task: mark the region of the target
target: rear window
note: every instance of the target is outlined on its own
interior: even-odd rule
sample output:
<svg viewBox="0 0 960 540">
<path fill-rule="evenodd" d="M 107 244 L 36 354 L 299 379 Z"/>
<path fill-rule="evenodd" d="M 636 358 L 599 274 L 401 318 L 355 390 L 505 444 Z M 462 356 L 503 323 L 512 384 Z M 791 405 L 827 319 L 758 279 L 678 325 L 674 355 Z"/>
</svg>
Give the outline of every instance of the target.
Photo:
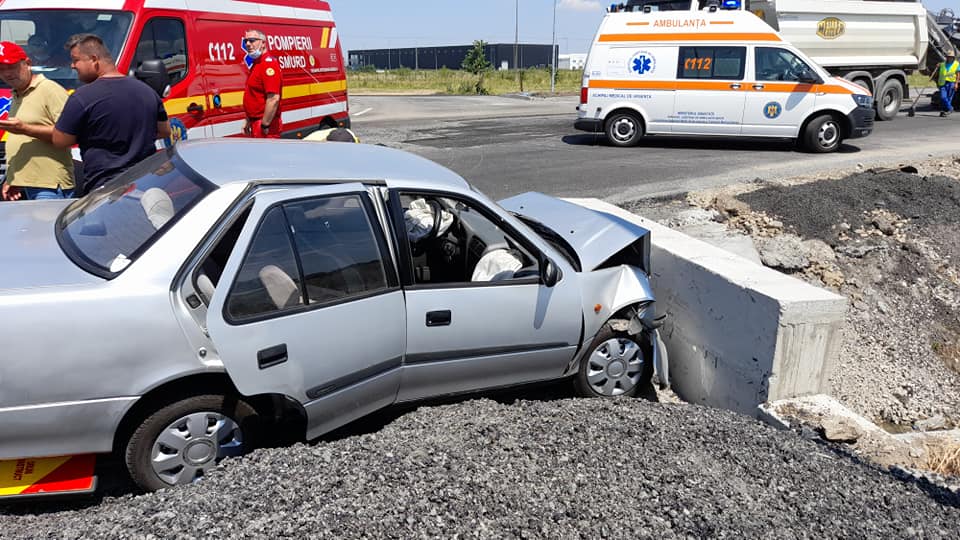
<svg viewBox="0 0 960 540">
<path fill-rule="evenodd" d="M 143 161 L 104 186 L 68 206 L 58 218 L 57 231 L 58 241 L 65 252 L 76 264 L 93 273 L 105 277 L 113 277 L 123 271 L 192 207 L 215 188 L 212 184 L 196 175 L 177 159 L 166 152 L 160 152 Z"/>
</svg>

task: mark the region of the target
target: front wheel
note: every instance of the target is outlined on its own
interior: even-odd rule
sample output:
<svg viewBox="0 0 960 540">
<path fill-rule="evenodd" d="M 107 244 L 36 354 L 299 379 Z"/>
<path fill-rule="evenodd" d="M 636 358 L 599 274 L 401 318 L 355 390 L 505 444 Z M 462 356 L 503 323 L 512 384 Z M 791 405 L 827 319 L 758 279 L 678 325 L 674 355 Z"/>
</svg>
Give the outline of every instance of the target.
<svg viewBox="0 0 960 540">
<path fill-rule="evenodd" d="M 898 80 L 894 79 L 888 79 L 883 85 L 876 99 L 876 115 L 879 120 L 892 120 L 899 112 L 903 97 L 903 88 Z"/>
<path fill-rule="evenodd" d="M 259 417 L 254 408 L 244 401 L 220 395 L 201 395 L 180 400 L 163 407 L 147 417 L 134 432 L 128 441 L 125 450 L 125 461 L 130 476 L 140 488 L 149 491 L 195 482 L 211 471 L 222 458 L 243 455 L 255 446 L 260 434 Z"/>
<path fill-rule="evenodd" d="M 644 129 L 642 121 L 636 113 L 628 112 L 616 112 L 607 119 L 605 126 L 605 132 L 607 140 L 614 146 L 623 147 L 629 147 L 634 146 L 639 143 L 640 138 L 644 135 Z"/>
<path fill-rule="evenodd" d="M 809 151 L 817 153 L 827 153 L 832 152 L 838 149 L 842 140 L 842 127 L 834 116 L 826 114 L 815 118 L 808 123 L 803 136 L 804 145 Z"/>
<path fill-rule="evenodd" d="M 616 332 L 608 325 L 604 325 L 592 342 L 590 351 L 581 361 L 580 368 L 574 380 L 575 389 L 578 395 L 585 397 L 636 397 L 649 382 L 653 374 L 652 358 L 648 358 L 639 339 L 624 332 Z"/>
</svg>

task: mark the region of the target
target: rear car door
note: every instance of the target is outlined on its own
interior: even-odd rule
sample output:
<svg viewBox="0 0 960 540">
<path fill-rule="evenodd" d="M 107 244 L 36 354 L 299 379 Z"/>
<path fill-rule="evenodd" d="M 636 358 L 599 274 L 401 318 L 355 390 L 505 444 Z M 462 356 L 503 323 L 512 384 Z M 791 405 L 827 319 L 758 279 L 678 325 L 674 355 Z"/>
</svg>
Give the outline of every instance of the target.
<svg viewBox="0 0 960 540">
<path fill-rule="evenodd" d="M 258 194 L 211 299 L 207 317 L 209 334 L 232 380 L 244 395 L 283 394 L 302 404 L 307 413 L 308 437 L 315 437 L 394 401 L 400 378 L 400 367 L 405 344 L 405 301 L 370 197 L 361 184 L 324 187 L 295 187 Z"/>
<path fill-rule="evenodd" d="M 398 401 L 402 401 L 560 377 L 577 351 L 582 327 L 582 307 L 576 273 L 569 269 L 553 287 L 545 286 L 539 274 L 545 259 L 529 242 L 482 203 L 461 196 L 434 192 L 393 191 L 390 204 L 397 231 L 406 232 L 398 241 L 406 294 L 407 349 Z M 434 215 L 441 214 L 440 225 L 424 214 Z"/>
<path fill-rule="evenodd" d="M 759 47 L 754 47 L 754 60 L 755 82 L 747 84 L 743 134 L 754 136 L 795 137 L 799 131 L 801 124 L 815 105 L 816 97 L 816 85 L 800 82 L 801 76 L 806 72 L 815 73 L 810 66 L 790 50 L 782 47 Z"/>
<path fill-rule="evenodd" d="M 674 133 L 718 135 L 740 135 L 745 102 L 744 81 L 746 58 L 746 46 L 693 45 L 679 47 L 677 70 L 677 89 L 674 110 L 671 119 Z"/>
</svg>

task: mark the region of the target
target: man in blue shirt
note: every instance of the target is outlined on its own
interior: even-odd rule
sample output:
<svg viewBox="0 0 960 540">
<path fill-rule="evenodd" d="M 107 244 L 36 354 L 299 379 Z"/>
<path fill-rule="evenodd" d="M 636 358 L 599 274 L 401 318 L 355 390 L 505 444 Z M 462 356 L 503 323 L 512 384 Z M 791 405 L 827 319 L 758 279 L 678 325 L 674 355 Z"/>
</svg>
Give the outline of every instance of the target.
<svg viewBox="0 0 960 540">
<path fill-rule="evenodd" d="M 168 118 L 159 95 L 144 83 L 119 73 L 110 52 L 99 37 L 91 34 L 79 34 L 72 37 L 65 46 L 70 52 L 72 68 L 76 70 L 80 81 L 85 83 L 70 96 L 53 131 L 53 144 L 63 149 L 79 144 L 83 165 L 83 186 L 78 185 L 78 195 L 83 195 L 103 185 L 128 168 L 156 152 L 155 139 L 168 137 L 170 133 Z"/>
</svg>

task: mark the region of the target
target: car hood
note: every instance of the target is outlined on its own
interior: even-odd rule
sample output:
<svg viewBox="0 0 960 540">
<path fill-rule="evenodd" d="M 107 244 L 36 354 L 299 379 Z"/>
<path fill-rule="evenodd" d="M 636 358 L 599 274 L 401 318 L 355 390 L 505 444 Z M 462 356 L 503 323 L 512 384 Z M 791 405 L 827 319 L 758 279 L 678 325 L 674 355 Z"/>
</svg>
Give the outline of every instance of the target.
<svg viewBox="0 0 960 540">
<path fill-rule="evenodd" d="M 0 203 L 0 290 L 19 289 L 98 282 L 103 280 L 80 269 L 66 257 L 57 242 L 54 231 L 56 218 L 69 201 L 27 201 Z"/>
<path fill-rule="evenodd" d="M 623 249 L 640 240 L 648 239 L 650 233 L 647 229 L 612 215 L 603 213 L 569 202 L 535 192 L 529 192 L 499 201 L 500 205 L 507 210 L 528 217 L 548 227 L 560 235 L 576 252 L 580 260 L 583 270 L 595 270 Z"/>
</svg>

